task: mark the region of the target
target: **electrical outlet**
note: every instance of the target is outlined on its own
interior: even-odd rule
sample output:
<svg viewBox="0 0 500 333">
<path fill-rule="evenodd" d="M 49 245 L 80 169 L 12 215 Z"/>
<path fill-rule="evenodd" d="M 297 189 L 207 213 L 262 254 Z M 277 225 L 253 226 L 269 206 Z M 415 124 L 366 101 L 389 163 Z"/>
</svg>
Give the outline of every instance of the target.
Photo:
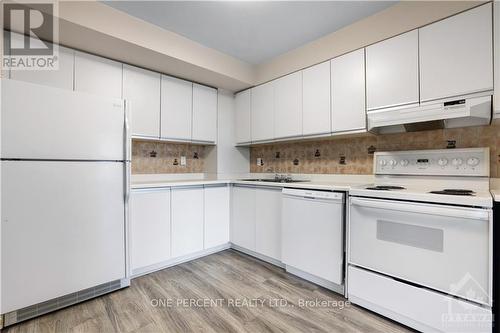
<svg viewBox="0 0 500 333">
<path fill-rule="evenodd" d="M 263 165 L 262 160 L 262 158 L 257 158 L 256 163 L 257 166 L 259 166 Z"/>
<path fill-rule="evenodd" d="M 180 165 L 182 166 L 186 166 L 186 156 L 181 156 L 180 161 Z"/>
</svg>

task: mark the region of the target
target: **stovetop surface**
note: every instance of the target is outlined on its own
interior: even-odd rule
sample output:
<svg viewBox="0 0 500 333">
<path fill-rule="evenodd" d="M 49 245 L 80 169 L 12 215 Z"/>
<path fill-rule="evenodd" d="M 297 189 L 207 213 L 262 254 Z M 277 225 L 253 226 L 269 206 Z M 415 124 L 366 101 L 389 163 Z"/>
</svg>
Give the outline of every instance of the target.
<svg viewBox="0 0 500 333">
<path fill-rule="evenodd" d="M 474 187 L 470 185 L 480 185 L 471 183 L 461 184 L 454 184 L 464 186 L 458 186 L 450 187 L 435 181 L 423 180 L 419 184 L 411 183 L 383 183 L 369 184 L 352 188 L 349 193 L 352 196 L 359 196 L 375 198 L 434 203 L 466 206 L 483 207 L 487 208 L 492 207 L 492 196 L 488 189 L 481 186 Z"/>
</svg>

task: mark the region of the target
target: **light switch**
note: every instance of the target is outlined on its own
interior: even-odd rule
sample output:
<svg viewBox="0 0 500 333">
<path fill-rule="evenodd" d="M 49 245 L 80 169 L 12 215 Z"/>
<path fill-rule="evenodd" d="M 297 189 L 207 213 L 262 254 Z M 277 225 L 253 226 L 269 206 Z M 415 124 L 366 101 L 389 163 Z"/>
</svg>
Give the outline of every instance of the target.
<svg viewBox="0 0 500 333">
<path fill-rule="evenodd" d="M 186 166 L 186 156 L 181 156 L 180 161 L 180 165 L 182 166 Z"/>
</svg>

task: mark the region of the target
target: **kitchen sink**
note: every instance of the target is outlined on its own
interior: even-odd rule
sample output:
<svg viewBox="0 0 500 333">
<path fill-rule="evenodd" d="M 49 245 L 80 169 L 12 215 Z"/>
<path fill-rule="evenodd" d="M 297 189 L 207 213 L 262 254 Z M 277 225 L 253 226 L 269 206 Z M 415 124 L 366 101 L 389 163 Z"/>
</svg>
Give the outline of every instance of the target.
<svg viewBox="0 0 500 333">
<path fill-rule="evenodd" d="M 295 183 L 304 182 L 308 182 L 308 180 L 301 180 L 283 179 L 241 179 L 241 181 L 249 181 L 260 182 L 264 182 L 283 183 Z"/>
</svg>

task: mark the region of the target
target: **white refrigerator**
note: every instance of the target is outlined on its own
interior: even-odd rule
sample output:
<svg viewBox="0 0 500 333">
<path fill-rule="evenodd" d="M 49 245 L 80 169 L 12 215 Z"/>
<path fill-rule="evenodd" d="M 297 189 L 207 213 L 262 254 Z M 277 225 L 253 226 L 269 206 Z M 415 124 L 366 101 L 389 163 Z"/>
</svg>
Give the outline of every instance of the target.
<svg viewBox="0 0 500 333">
<path fill-rule="evenodd" d="M 127 208 L 129 182 L 130 146 L 126 106 L 123 100 L 107 98 L 12 80 L 2 80 L 1 97 L 1 231 L 1 266 L 0 313 L 5 315 L 6 324 L 19 321 L 128 285 L 126 244 Z"/>
</svg>

